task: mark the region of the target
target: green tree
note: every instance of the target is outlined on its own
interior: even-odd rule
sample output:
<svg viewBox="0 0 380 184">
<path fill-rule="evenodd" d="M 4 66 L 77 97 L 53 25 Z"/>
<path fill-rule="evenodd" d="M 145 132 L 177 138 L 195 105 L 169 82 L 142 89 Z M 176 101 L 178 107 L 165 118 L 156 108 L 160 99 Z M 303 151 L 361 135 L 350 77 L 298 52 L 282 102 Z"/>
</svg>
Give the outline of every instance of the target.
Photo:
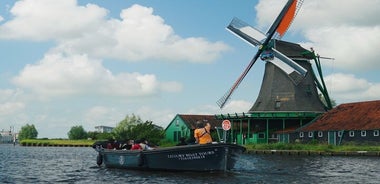
<svg viewBox="0 0 380 184">
<path fill-rule="evenodd" d="M 102 133 L 94 131 L 91 131 L 87 132 L 87 137 L 92 139 L 93 140 L 108 140 L 113 138 L 114 137 L 112 133 L 104 132 Z"/>
<path fill-rule="evenodd" d="M 69 139 L 73 140 L 86 139 L 87 139 L 87 133 L 81 125 L 79 126 L 75 126 L 71 127 L 70 132 L 69 130 L 68 135 Z"/>
<path fill-rule="evenodd" d="M 162 140 L 164 137 L 164 132 L 163 128 L 156 125 L 154 125 L 152 121 L 145 121 L 147 122 L 143 123 L 137 125 L 133 127 L 131 133 L 130 131 L 130 135 L 132 138 L 139 139 L 143 138 L 147 139 L 150 143 L 154 144 L 158 144 L 160 140 Z"/>
<path fill-rule="evenodd" d="M 100 133 L 95 131 L 91 131 L 87 132 L 87 137 L 92 139 L 93 140 L 97 140 Z"/>
<path fill-rule="evenodd" d="M 23 126 L 20 131 L 18 137 L 19 140 L 30 139 L 35 139 L 37 138 L 38 132 L 33 124 L 32 125 L 26 124 L 28 125 Z"/>
<path fill-rule="evenodd" d="M 135 126 L 142 123 L 143 122 L 140 117 L 133 114 L 130 116 L 127 115 L 124 120 L 120 121 L 117 126 L 113 129 L 112 133 L 113 133 L 115 139 L 120 140 L 133 139 L 130 135 L 134 126 Z"/>
<path fill-rule="evenodd" d="M 155 144 L 159 144 L 157 143 L 164 138 L 164 132 L 163 128 L 158 126 L 154 125 L 152 121 L 147 121 L 143 122 L 140 117 L 133 114 L 132 116 L 128 116 L 117 125 L 113 131 L 114 138 L 118 140 L 138 139 L 145 138 L 151 143 Z"/>
</svg>

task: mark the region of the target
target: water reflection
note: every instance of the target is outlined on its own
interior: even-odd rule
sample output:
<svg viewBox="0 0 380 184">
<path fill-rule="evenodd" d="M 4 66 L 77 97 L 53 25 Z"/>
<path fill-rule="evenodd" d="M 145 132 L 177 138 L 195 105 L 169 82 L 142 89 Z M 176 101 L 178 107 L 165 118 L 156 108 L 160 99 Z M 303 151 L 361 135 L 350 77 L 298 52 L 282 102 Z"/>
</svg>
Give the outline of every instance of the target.
<svg viewBox="0 0 380 184">
<path fill-rule="evenodd" d="M 317 156 L 275 155 L 251 155 L 243 154 L 238 160 L 235 169 L 227 173 L 219 172 L 172 172 L 150 171 L 139 171 L 115 169 L 111 169 L 96 166 L 96 152 L 90 148 L 46 147 L 23 147 L 4 144 L 0 146 L 0 183 L 113 183 L 221 183 L 225 184 L 230 183 L 340 183 L 344 182 L 355 183 L 378 183 L 380 180 L 380 161 L 379 157 L 351 157 Z"/>
</svg>

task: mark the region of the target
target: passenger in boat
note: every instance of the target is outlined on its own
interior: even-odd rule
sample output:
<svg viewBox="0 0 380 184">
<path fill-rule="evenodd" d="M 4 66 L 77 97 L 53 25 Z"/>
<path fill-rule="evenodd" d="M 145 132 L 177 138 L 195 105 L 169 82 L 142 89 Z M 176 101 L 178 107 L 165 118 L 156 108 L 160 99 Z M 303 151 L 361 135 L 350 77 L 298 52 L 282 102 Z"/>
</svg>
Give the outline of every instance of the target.
<svg viewBox="0 0 380 184">
<path fill-rule="evenodd" d="M 134 143 L 134 140 L 127 140 L 121 147 L 122 150 L 130 150 L 132 147 Z"/>
<path fill-rule="evenodd" d="M 181 136 L 180 141 L 177 145 L 176 143 L 176 146 L 180 146 L 187 145 L 187 143 L 184 137 L 182 137 Z"/>
<path fill-rule="evenodd" d="M 211 127 L 210 123 L 206 122 L 203 127 L 200 125 L 204 125 L 200 122 L 197 122 L 197 127 L 197 129 L 194 130 L 194 137 L 196 140 L 195 142 L 198 144 L 207 144 L 212 143 L 212 140 L 210 132 Z M 200 128 L 198 128 L 198 127 L 202 127 Z"/>
<path fill-rule="evenodd" d="M 135 140 L 133 146 L 132 144 L 131 150 L 142 150 L 142 148 L 140 144 L 141 142 L 141 140 Z"/>
<path fill-rule="evenodd" d="M 113 145 L 113 149 L 117 150 L 116 149 L 118 150 L 122 148 L 121 147 L 120 143 L 116 140 L 114 140 Z"/>
<path fill-rule="evenodd" d="M 107 144 L 107 149 L 115 149 L 114 144 L 115 140 L 111 139 L 110 138 Z"/>
<path fill-rule="evenodd" d="M 143 150 L 152 150 L 155 148 L 153 148 L 148 145 L 148 141 L 144 138 L 142 138 L 141 141 L 140 145 Z"/>
<path fill-rule="evenodd" d="M 105 148 L 109 149 L 113 149 L 112 143 L 108 142 L 110 143 L 107 143 L 107 147 Z"/>
</svg>

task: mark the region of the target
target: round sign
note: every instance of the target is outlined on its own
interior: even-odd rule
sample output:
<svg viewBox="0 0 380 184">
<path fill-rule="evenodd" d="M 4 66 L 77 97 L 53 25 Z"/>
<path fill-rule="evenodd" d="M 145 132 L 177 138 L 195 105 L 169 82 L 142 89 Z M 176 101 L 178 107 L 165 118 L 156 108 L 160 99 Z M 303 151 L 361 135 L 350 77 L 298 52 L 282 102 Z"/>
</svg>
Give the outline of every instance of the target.
<svg viewBox="0 0 380 184">
<path fill-rule="evenodd" d="M 222 122 L 222 126 L 223 130 L 227 131 L 230 130 L 231 126 L 231 122 L 229 120 L 225 120 Z"/>
</svg>

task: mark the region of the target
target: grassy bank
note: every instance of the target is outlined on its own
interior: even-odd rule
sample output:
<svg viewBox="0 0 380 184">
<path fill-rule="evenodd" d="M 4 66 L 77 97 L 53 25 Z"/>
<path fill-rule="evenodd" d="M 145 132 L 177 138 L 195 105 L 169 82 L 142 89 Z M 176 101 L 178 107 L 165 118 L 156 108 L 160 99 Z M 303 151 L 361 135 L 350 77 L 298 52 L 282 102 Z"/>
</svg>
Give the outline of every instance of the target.
<svg viewBox="0 0 380 184">
<path fill-rule="evenodd" d="M 92 140 L 76 140 L 58 139 L 26 139 L 28 140 L 24 140 L 20 141 L 20 145 L 25 146 L 52 146 L 71 147 L 87 147 L 92 146 L 92 144 L 96 141 Z"/>
<path fill-rule="evenodd" d="M 284 143 L 275 143 L 273 144 L 255 144 L 247 145 L 246 147 L 248 151 L 259 150 L 292 150 L 309 151 L 313 151 L 334 152 L 339 152 L 358 151 L 380 151 L 380 146 L 366 145 L 351 144 L 345 145 L 336 146 L 324 144 L 300 144 L 294 143 L 290 144 Z"/>
</svg>

